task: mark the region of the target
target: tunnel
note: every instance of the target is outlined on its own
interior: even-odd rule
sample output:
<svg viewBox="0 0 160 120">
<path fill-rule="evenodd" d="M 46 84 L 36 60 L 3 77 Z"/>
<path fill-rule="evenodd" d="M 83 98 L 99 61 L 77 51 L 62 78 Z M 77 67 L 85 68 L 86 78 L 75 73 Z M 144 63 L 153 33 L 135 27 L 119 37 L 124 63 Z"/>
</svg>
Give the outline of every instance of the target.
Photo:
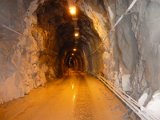
<svg viewBox="0 0 160 120">
<path fill-rule="evenodd" d="M 10 0 L 0 0 L 0 120 L 73 120 L 129 120 L 160 120 L 160 114 L 159 109 L 160 105 L 160 48 L 160 24 L 159 20 L 160 14 L 160 0 Z"/>
</svg>

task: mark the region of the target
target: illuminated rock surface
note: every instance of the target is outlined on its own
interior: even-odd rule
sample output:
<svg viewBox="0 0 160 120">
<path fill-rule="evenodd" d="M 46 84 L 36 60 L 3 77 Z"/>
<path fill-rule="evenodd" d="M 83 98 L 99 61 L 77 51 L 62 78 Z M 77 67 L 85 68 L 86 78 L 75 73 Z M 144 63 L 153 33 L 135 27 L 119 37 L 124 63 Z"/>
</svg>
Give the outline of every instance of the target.
<svg viewBox="0 0 160 120">
<path fill-rule="evenodd" d="M 96 75 L 102 75 L 128 94 L 149 110 L 152 109 L 154 114 L 159 115 L 156 108 L 153 110 L 153 106 L 158 106 L 159 97 L 154 98 L 155 92 L 159 91 L 160 85 L 159 79 L 160 63 L 160 49 L 159 45 L 160 41 L 160 24 L 159 20 L 160 14 L 160 0 L 138 0 L 115 28 L 116 29 L 112 29 L 117 20 L 123 15 L 133 0 L 75 0 L 78 10 L 76 19 L 78 18 L 77 22 L 73 22 L 73 19 L 69 13 L 67 0 L 14 0 L 10 1 L 2 0 L 0 2 L 0 103 L 4 103 L 15 99 L 23 97 L 31 92 L 35 88 L 43 86 L 49 82 L 62 78 L 67 70 L 69 64 L 72 64 L 73 69 Z M 74 37 L 74 33 L 76 24 L 78 26 L 80 35 L 77 41 Z M 78 50 L 74 56 L 71 56 L 72 50 L 75 46 Z"/>
</svg>

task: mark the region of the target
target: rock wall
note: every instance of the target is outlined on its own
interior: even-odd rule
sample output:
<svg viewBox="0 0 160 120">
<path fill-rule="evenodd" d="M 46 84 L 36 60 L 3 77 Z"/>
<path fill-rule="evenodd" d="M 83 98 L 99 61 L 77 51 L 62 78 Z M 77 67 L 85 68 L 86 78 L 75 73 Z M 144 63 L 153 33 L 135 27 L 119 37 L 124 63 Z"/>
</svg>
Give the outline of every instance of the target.
<svg viewBox="0 0 160 120">
<path fill-rule="evenodd" d="M 111 71 L 113 71 L 113 67 L 114 61 L 110 61 L 113 59 L 113 51 L 111 47 L 110 48 L 111 44 L 108 38 L 108 34 L 110 26 L 110 23 L 108 17 L 108 12 L 105 12 L 104 9 L 101 8 L 101 4 L 98 8 L 95 1 L 89 2 L 91 1 L 78 1 L 78 3 L 77 3 L 81 10 L 92 20 L 94 29 L 95 29 L 99 36 L 100 37 L 99 44 L 93 48 L 92 49 L 90 52 L 90 56 L 93 60 L 93 63 L 91 63 L 93 67 L 91 68 L 93 69 L 88 71 L 92 73 L 93 74 L 100 74 L 104 75 L 109 78 L 113 78 L 113 74 L 111 74 Z M 99 61 L 97 61 L 97 60 L 98 57 Z M 104 73 L 106 74 L 103 74 Z M 110 74 L 107 74 L 108 73 Z"/>
<path fill-rule="evenodd" d="M 128 13 L 124 15 L 124 17 L 115 28 L 113 31 L 110 31 L 116 22 L 122 14 L 124 14 L 129 6 L 134 0 L 109 0 L 89 1 L 91 0 L 85 1 L 80 0 L 79 3 L 80 8 L 92 19 L 95 27 L 103 41 L 106 34 L 107 38 L 104 42 L 106 48 L 106 52 L 104 52 L 104 69 L 103 73 L 107 79 L 108 78 L 113 81 L 114 84 L 121 88 L 125 91 L 135 99 L 142 105 L 146 107 L 150 112 L 158 116 L 159 90 L 160 84 L 159 80 L 160 76 L 159 75 L 160 67 L 159 63 L 160 59 L 159 43 L 160 33 L 159 35 L 160 29 L 160 24 L 159 20 L 160 12 L 158 12 L 160 8 L 160 1 L 156 0 L 138 0 Z M 108 16 L 109 20 L 106 19 L 106 16 Z M 109 29 L 106 24 L 110 25 Z"/>
<path fill-rule="evenodd" d="M 147 91 L 148 96 L 145 102 L 144 103 L 145 106 L 151 98 L 155 91 L 159 90 L 159 72 L 160 67 L 158 63 L 159 61 L 159 32 L 160 30 L 158 26 L 160 25 L 159 21 L 157 21 L 160 15 L 158 11 L 159 11 L 160 2 L 159 2 L 155 0 L 140 0 L 142 1 L 137 1 L 137 2 L 130 11 L 119 24 L 116 29 L 115 33 L 116 35 L 116 39 L 114 39 L 118 42 L 118 46 L 122 57 L 119 61 L 123 62 L 122 64 L 126 67 L 124 72 L 124 69 L 121 74 L 130 74 L 130 80 L 132 91 L 131 95 L 136 99 L 140 99 L 139 98 L 142 94 L 142 93 Z M 128 3 L 124 4 L 126 2 L 123 0 L 121 0 L 116 2 L 116 7 L 117 9 L 115 10 L 116 18 L 114 19 L 118 19 L 121 14 L 123 14 L 132 1 L 128 1 Z"/>
<path fill-rule="evenodd" d="M 0 5 L 3 9 L 0 14 L 1 19 L 0 20 L 0 27 L 1 31 L 0 40 L 0 69 L 1 67 L 0 76 L 0 103 L 6 102 L 19 97 L 23 97 L 24 95 L 29 93 L 32 89 L 45 84 L 46 80 L 47 79 L 55 77 L 55 70 L 52 66 L 55 64 L 55 60 L 56 56 L 49 51 L 47 49 L 45 42 L 48 38 L 48 32 L 37 26 L 37 17 L 34 13 L 40 3 L 44 2 L 36 0 L 32 2 L 30 1 L 27 2 L 22 0 L 15 0 L 11 2 L 2 1 Z"/>
</svg>

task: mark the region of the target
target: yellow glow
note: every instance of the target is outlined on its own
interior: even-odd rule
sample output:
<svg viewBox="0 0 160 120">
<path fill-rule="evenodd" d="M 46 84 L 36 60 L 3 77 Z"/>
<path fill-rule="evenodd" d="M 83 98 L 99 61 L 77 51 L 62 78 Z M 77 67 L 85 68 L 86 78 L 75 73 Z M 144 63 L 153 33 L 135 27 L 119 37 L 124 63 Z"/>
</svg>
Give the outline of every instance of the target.
<svg viewBox="0 0 160 120">
<path fill-rule="evenodd" d="M 72 91 L 74 88 L 74 84 L 72 84 Z"/>
<path fill-rule="evenodd" d="M 72 7 L 69 7 L 70 14 L 72 15 L 76 15 L 77 11 L 76 7 L 74 6 L 70 6 Z"/>
<path fill-rule="evenodd" d="M 76 49 L 75 47 L 73 50 L 74 52 L 78 50 Z"/>
<path fill-rule="evenodd" d="M 73 102 L 75 102 L 76 96 L 76 94 L 74 92 L 73 98 Z"/>
<path fill-rule="evenodd" d="M 74 56 L 74 53 L 70 54 L 73 56 Z"/>
<path fill-rule="evenodd" d="M 75 32 L 74 36 L 77 37 L 79 36 L 79 33 L 77 32 Z"/>
</svg>

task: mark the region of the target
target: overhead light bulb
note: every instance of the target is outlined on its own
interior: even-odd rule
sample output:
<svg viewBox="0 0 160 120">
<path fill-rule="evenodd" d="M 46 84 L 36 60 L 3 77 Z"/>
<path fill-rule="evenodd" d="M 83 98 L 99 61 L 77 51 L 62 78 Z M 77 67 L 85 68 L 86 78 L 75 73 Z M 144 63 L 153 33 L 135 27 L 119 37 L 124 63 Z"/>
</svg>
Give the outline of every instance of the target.
<svg viewBox="0 0 160 120">
<path fill-rule="evenodd" d="M 78 50 L 75 48 L 72 50 L 75 52 Z"/>
<path fill-rule="evenodd" d="M 75 32 L 74 36 L 77 37 L 79 37 L 79 32 Z"/>
<path fill-rule="evenodd" d="M 74 56 L 74 53 L 70 54 L 73 56 Z"/>
<path fill-rule="evenodd" d="M 71 6 L 70 8 L 69 6 L 69 11 L 71 15 L 76 15 L 77 11 L 76 7 L 75 6 Z"/>
</svg>

